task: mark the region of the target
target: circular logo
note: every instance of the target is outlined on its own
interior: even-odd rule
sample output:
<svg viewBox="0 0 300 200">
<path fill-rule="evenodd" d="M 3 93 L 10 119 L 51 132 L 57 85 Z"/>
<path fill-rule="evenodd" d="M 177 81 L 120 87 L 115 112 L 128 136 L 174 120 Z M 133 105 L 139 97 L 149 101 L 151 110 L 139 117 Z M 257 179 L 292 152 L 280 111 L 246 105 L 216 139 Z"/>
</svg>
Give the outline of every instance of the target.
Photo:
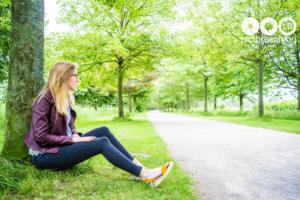
<svg viewBox="0 0 300 200">
<path fill-rule="evenodd" d="M 286 36 L 288 36 L 292 34 L 296 31 L 296 23 L 293 19 L 289 17 L 286 17 L 282 19 L 279 23 L 279 29 L 282 34 Z M 293 23 L 293 30 L 289 32 L 286 32 L 282 30 L 282 23 L 286 21 L 289 21 Z"/>
<path fill-rule="evenodd" d="M 242 28 L 243 32 L 247 34 L 248 35 L 253 35 L 258 32 L 259 28 L 259 22 L 254 18 L 248 17 L 250 18 L 245 18 L 242 24 Z M 253 26 L 251 27 L 248 26 Z"/>
<path fill-rule="evenodd" d="M 277 23 L 273 18 L 269 17 L 267 18 L 266 18 L 261 22 L 260 27 L 261 31 L 266 35 L 270 35 L 269 36 L 274 34 L 277 30 Z M 266 23 L 271 23 L 273 27 L 272 28 L 271 30 L 267 30 L 265 27 Z"/>
</svg>

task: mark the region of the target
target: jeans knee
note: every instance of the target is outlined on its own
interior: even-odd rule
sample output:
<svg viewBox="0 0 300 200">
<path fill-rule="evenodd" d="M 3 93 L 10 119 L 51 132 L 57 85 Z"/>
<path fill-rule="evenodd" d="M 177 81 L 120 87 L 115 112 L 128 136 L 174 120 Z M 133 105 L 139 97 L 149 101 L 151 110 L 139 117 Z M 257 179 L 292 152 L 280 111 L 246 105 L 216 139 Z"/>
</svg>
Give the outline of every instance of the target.
<svg viewBox="0 0 300 200">
<path fill-rule="evenodd" d="M 104 150 L 108 148 L 107 147 L 111 145 L 110 141 L 107 137 L 103 136 L 105 137 L 100 137 L 96 139 L 98 146 L 99 144 L 98 149 L 99 147 L 101 152 L 102 152 L 106 151 Z"/>
<path fill-rule="evenodd" d="M 110 137 L 112 134 L 107 126 L 103 126 L 101 127 L 103 131 L 105 136 Z"/>
<path fill-rule="evenodd" d="M 102 126 L 100 127 L 105 133 L 109 132 L 109 128 L 106 126 Z"/>
<path fill-rule="evenodd" d="M 107 137 L 104 136 L 104 137 L 97 138 L 97 140 L 100 144 L 101 142 L 101 146 L 102 145 L 110 143 L 110 141 Z"/>
</svg>

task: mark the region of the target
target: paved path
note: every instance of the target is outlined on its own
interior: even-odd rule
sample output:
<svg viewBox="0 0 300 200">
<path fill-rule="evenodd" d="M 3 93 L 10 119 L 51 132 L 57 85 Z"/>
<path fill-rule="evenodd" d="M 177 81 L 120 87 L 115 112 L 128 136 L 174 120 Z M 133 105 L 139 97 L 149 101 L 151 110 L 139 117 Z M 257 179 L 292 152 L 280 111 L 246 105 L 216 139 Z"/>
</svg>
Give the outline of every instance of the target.
<svg viewBox="0 0 300 200">
<path fill-rule="evenodd" d="M 156 130 L 167 144 L 172 156 L 177 160 L 182 168 L 189 173 L 192 178 L 196 181 L 196 186 L 200 197 L 205 200 L 270 200 L 300 200 L 300 135 L 275 131 L 266 129 L 250 127 L 240 125 L 172 114 L 163 113 L 156 111 L 152 111 L 148 113 L 148 117 L 154 125 Z"/>
</svg>

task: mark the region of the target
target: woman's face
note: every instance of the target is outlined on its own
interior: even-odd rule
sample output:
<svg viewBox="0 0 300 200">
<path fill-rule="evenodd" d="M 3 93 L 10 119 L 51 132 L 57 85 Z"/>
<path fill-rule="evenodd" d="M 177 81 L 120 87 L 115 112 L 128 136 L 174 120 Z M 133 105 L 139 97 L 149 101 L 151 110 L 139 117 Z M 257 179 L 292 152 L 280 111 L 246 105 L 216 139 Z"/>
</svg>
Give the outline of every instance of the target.
<svg viewBox="0 0 300 200">
<path fill-rule="evenodd" d="M 73 73 L 68 82 L 69 86 L 69 89 L 72 91 L 76 91 L 77 83 L 78 85 L 79 81 L 77 74 L 77 69 L 75 69 Z"/>
</svg>

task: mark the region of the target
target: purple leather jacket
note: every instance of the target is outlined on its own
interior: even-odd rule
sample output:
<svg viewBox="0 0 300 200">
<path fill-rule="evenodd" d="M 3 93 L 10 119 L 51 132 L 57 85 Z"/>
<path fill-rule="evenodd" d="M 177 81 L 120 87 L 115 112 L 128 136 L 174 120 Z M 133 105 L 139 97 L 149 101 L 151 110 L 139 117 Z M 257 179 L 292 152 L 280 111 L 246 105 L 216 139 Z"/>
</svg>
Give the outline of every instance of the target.
<svg viewBox="0 0 300 200">
<path fill-rule="evenodd" d="M 59 146 L 72 144 L 72 138 L 66 135 L 66 129 L 67 115 L 61 116 L 56 110 L 54 99 L 51 92 L 47 92 L 41 99 L 38 104 L 38 100 L 40 97 L 37 98 L 32 107 L 32 118 L 31 125 L 30 129 L 24 138 L 24 143 L 30 148 L 45 153 L 57 153 L 59 150 Z M 70 111 L 71 111 L 70 127 L 72 134 L 77 134 L 81 135 L 82 133 L 76 131 L 74 125 L 76 117 L 76 112 L 71 107 Z"/>
</svg>

